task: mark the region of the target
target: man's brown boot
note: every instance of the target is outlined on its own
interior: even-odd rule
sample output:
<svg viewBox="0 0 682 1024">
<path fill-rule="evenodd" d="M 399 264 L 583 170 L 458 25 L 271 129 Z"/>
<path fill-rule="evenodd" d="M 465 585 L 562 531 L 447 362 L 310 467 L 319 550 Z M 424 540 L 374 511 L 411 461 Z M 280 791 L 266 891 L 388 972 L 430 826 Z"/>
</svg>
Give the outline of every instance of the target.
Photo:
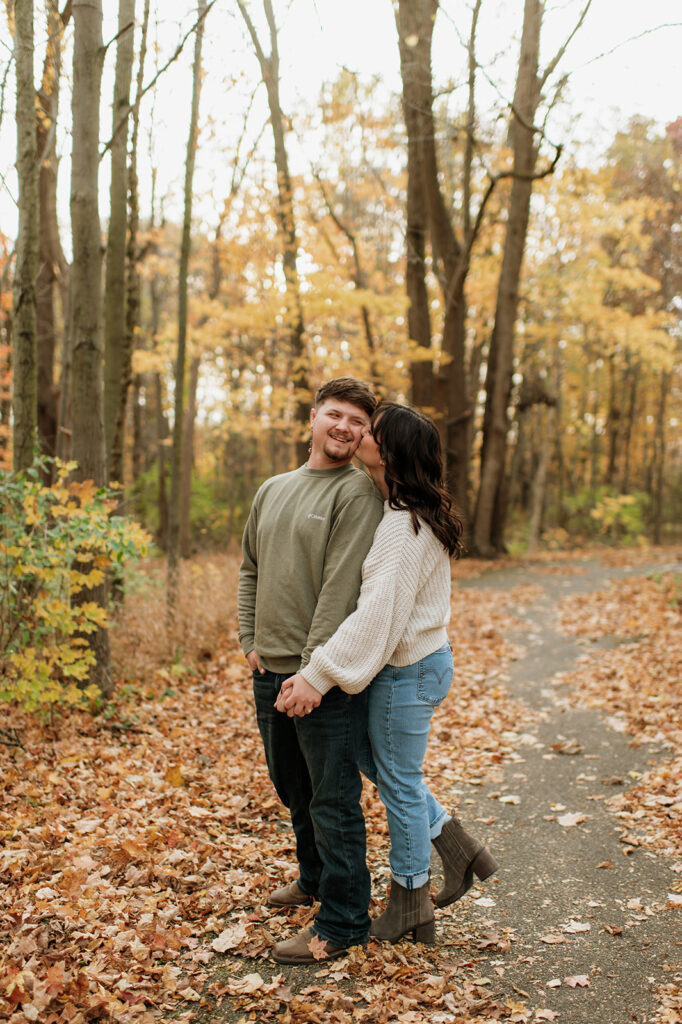
<svg viewBox="0 0 682 1024">
<path fill-rule="evenodd" d="M 284 964 L 313 964 L 320 961 L 342 957 L 348 952 L 347 948 L 334 946 L 331 942 L 314 935 L 311 928 L 306 928 L 289 939 L 277 943 L 273 950 L 273 958 L 276 962 Z"/>
<path fill-rule="evenodd" d="M 287 885 L 272 892 L 267 899 L 267 905 L 279 908 L 309 906 L 314 902 L 314 897 L 301 889 L 296 879 Z"/>
</svg>

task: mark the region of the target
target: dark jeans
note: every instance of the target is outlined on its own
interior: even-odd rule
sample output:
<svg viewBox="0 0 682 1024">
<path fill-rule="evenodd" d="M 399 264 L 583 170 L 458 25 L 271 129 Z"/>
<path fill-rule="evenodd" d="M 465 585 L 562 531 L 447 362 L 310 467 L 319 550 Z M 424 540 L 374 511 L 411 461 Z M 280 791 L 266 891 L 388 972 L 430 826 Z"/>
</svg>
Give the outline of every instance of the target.
<svg viewBox="0 0 682 1024">
<path fill-rule="evenodd" d="M 368 710 L 368 690 L 352 697 L 335 687 L 323 697 L 320 706 L 303 718 L 290 718 L 273 707 L 286 675 L 268 674 L 254 673 L 253 682 L 258 725 L 263 742 L 270 777 L 283 804 L 289 808 L 295 836 L 300 875 L 299 884 L 304 891 L 319 896 L 321 905 L 312 930 L 322 938 L 343 947 L 363 942 L 368 938 L 369 918 L 370 878 L 365 859 L 366 849 L 365 825 L 360 803 L 362 785 L 358 762 L 366 742 Z"/>
</svg>

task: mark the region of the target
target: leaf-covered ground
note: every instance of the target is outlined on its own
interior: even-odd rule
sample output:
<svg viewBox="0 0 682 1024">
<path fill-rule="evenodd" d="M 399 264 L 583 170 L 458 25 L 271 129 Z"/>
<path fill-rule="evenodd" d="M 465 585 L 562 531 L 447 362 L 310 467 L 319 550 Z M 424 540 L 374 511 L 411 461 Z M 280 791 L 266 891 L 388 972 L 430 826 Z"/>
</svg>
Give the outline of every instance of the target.
<svg viewBox="0 0 682 1024">
<path fill-rule="evenodd" d="M 639 784 L 612 802 L 620 817 L 635 829 L 645 830 L 648 845 L 682 859 L 682 575 L 652 572 L 648 577 L 624 580 L 589 595 L 566 599 L 560 608 L 562 627 L 569 634 L 595 641 L 610 637 L 621 641 L 616 648 L 583 655 L 578 668 L 563 678 L 571 702 L 608 711 L 612 727 L 630 734 L 636 743 L 658 741 L 668 745 L 670 753 L 643 776 Z"/>
<path fill-rule="evenodd" d="M 572 1021 L 571 1016 L 531 1002 L 525 989 L 499 986 L 504 958 L 517 941 L 514 916 L 463 924 L 454 907 L 443 915 L 441 942 L 435 947 L 372 943 L 331 964 L 281 970 L 267 958 L 271 944 L 311 920 L 310 909 L 273 914 L 263 906 L 268 892 L 295 873 L 289 822 L 267 778 L 254 719 L 248 676 L 235 640 L 235 559 L 223 558 L 185 566 L 179 622 L 181 647 L 166 656 L 160 567 L 149 566 L 146 586 L 131 591 L 113 642 L 122 680 L 115 703 L 97 718 L 77 715 L 42 726 L 6 710 L 0 722 L 6 742 L 0 749 L 0 1019 L 43 1022 L 195 1020 L 422 1022 Z M 680 857 L 680 612 L 674 576 L 632 579 L 626 592 L 609 589 L 565 601 L 565 627 L 585 637 L 637 635 L 637 641 L 591 653 L 575 672 L 557 681 L 564 700 L 595 702 L 636 738 L 664 737 L 671 752 L 613 805 L 613 814 L 664 855 Z M 427 772 L 434 791 L 446 804 L 472 803 L 461 794 L 480 791 L 515 766 L 540 711 L 515 702 L 505 688 L 511 664 L 523 655 L 524 608 L 544 599 L 537 572 L 532 583 L 498 589 L 454 586 L 451 634 L 456 657 L 455 686 L 434 720 Z M 384 898 L 387 879 L 387 839 L 383 809 L 369 786 L 364 799 L 376 906 Z M 679 995 L 673 982 L 659 993 L 661 1023 L 679 1020 Z M 582 990 L 590 978 L 575 971 L 558 980 L 564 991 Z M 570 577 L 579 566 L 535 563 L 537 569 Z M 510 814 L 520 796 L 505 790 L 496 796 Z M 454 570 L 461 580 L 482 570 L 469 561 Z M 483 890 L 472 894 L 485 911 Z M 10 744 L 15 729 L 22 746 Z"/>
</svg>

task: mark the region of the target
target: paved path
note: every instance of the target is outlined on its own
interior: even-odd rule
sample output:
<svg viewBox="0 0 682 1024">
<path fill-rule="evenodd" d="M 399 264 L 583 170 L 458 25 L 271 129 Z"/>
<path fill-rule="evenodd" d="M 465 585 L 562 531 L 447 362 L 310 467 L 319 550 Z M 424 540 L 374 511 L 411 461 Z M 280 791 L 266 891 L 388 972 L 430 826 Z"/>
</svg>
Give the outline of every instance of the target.
<svg viewBox="0 0 682 1024">
<path fill-rule="evenodd" d="M 525 735 L 518 762 L 506 765 L 497 781 L 483 787 L 468 786 L 459 799 L 464 821 L 485 840 L 500 862 L 502 870 L 441 916 L 442 941 L 453 941 L 453 961 L 462 960 L 461 936 L 471 927 L 501 934 L 510 928 L 515 939 L 506 953 L 495 947 L 481 953 L 480 975 L 490 979 L 490 992 L 524 1002 L 535 1011 L 546 1009 L 558 1013 L 557 1024 L 617 1024 L 653 1022 L 657 1005 L 651 989 L 679 978 L 682 949 L 682 911 L 666 908 L 666 896 L 677 876 L 671 872 L 672 861 L 620 841 L 619 821 L 604 799 L 635 784 L 630 772 L 641 772 L 666 751 L 659 745 L 630 746 L 629 737 L 613 729 L 598 711 L 568 708 L 552 676 L 571 669 L 585 645 L 559 632 L 555 607 L 562 596 L 602 589 L 611 580 L 646 573 L 647 568 L 613 569 L 592 561 L 575 563 L 582 571 L 552 574 L 526 566 L 493 572 L 459 586 L 506 590 L 520 583 L 543 586 L 544 596 L 523 613 L 531 632 L 514 637 L 527 647 L 526 655 L 513 664 L 508 685 L 512 695 L 542 717 L 539 721 L 519 722 L 518 731 Z M 585 815 L 584 823 L 565 829 L 555 819 L 569 813 Z M 551 749 L 556 744 L 572 744 L 579 753 L 561 755 Z M 563 980 L 585 975 L 589 985 L 572 987 Z M 502 802 L 497 795 L 518 798 L 518 802 Z M 681 570 L 680 564 L 655 568 Z M 605 639 L 604 648 L 618 641 Z"/>
</svg>

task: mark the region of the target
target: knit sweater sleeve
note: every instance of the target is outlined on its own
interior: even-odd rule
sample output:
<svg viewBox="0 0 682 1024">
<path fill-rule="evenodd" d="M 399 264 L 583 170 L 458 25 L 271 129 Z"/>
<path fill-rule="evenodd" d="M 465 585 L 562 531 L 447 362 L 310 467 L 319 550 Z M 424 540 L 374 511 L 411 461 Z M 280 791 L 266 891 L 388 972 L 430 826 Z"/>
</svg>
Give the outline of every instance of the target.
<svg viewBox="0 0 682 1024">
<path fill-rule="evenodd" d="M 428 541 L 434 539 L 424 525 L 416 535 L 408 512 L 387 509 L 375 535 L 373 543 L 363 565 L 363 580 L 356 610 L 346 618 L 327 642 L 314 650 L 308 664 L 301 671 L 307 681 L 323 695 L 335 684 L 348 693 L 360 692 L 389 660 L 400 640 L 413 608 L 416 592 L 436 560 L 438 550 Z"/>
<path fill-rule="evenodd" d="M 238 608 L 239 640 L 245 655 L 255 648 L 255 610 L 258 573 L 256 550 L 257 525 L 258 513 L 258 494 L 252 506 L 242 539 L 242 561 L 239 572 L 238 591 Z"/>
</svg>

